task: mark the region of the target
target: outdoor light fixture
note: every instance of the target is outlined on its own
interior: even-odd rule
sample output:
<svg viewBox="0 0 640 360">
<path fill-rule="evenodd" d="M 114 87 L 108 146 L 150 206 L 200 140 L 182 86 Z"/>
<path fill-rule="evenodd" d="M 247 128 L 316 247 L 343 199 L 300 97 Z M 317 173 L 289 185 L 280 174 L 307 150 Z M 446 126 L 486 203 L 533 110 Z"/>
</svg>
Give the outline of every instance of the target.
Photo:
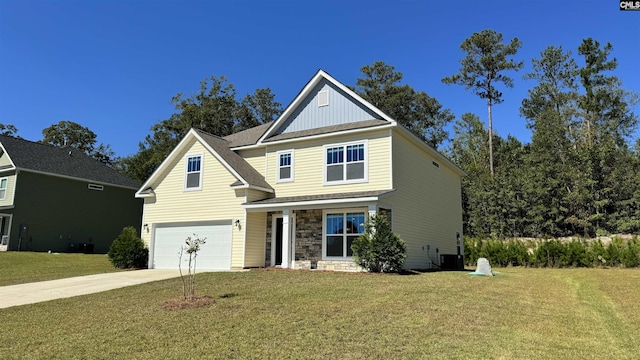
<svg viewBox="0 0 640 360">
<path fill-rule="evenodd" d="M 239 229 L 240 227 L 240 219 L 236 219 L 234 223 L 237 228 Z"/>
<path fill-rule="evenodd" d="M 149 232 L 149 226 L 146 222 L 143 226 L 143 229 L 147 231 L 145 232 Z"/>
</svg>

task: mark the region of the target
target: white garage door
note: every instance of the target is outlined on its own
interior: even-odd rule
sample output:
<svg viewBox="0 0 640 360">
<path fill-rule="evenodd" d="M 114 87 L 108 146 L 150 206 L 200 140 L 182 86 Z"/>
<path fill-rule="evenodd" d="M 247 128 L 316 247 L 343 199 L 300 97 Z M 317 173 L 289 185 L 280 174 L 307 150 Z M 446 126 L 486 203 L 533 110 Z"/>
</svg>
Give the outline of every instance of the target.
<svg viewBox="0 0 640 360">
<path fill-rule="evenodd" d="M 157 227 L 155 231 L 155 235 L 153 259 L 153 268 L 160 269 L 178 269 L 180 248 L 185 245 L 186 238 L 190 236 L 193 238 L 195 233 L 199 238 L 206 238 L 206 243 L 202 245 L 199 252 L 198 251 L 196 270 L 230 270 L 231 265 L 232 224 L 195 224 L 175 226 L 167 226 Z M 184 253 L 182 257 L 182 270 L 188 270 L 188 254 Z"/>
</svg>

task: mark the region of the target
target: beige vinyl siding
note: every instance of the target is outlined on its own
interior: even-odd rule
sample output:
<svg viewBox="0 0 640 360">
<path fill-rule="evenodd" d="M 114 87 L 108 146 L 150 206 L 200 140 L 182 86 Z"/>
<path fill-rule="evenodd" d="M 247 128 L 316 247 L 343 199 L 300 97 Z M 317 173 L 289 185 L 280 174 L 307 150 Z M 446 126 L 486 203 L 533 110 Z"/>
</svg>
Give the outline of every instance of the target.
<svg viewBox="0 0 640 360">
<path fill-rule="evenodd" d="M 247 213 L 245 214 L 246 218 L 244 224 L 246 224 L 245 235 L 245 252 L 244 267 L 260 267 L 264 266 L 265 253 L 266 249 L 266 213 Z M 246 200 L 248 202 L 266 198 L 268 194 L 258 190 L 251 189 L 247 189 Z"/>
<path fill-rule="evenodd" d="M 411 138 L 398 129 L 393 131 L 393 179 L 396 193 L 382 202 L 392 204 L 393 229 L 406 241 L 408 253 L 405 268 L 426 268 L 429 264 L 427 260 L 429 254 L 433 262 L 439 265 L 439 258 L 436 254 L 437 247 L 440 254 L 456 254 L 456 233 L 462 234 L 462 214 L 460 176 L 444 162 L 431 156 Z M 433 165 L 433 160 L 439 163 L 439 168 Z M 427 244 L 431 248 L 427 253 Z"/>
<path fill-rule="evenodd" d="M 3 200 L 0 200 L 0 206 L 9 206 L 14 205 L 14 198 L 17 175 L 15 173 L 15 172 L 10 175 L 0 175 L 0 179 L 6 178 L 7 182 L 5 192 L 5 196 Z"/>
<path fill-rule="evenodd" d="M 0 156 L 0 167 L 7 166 L 12 166 L 10 159 L 6 152 Z"/>
<path fill-rule="evenodd" d="M 266 213 L 262 212 L 256 213 L 251 212 L 246 214 L 246 231 L 245 254 L 244 267 L 261 267 L 265 265 L 266 237 L 266 220 L 267 218 Z"/>
<path fill-rule="evenodd" d="M 268 146 L 267 159 L 267 167 L 268 171 L 266 179 L 274 188 L 278 197 L 325 194 L 387 189 L 391 188 L 389 172 L 390 172 L 390 155 L 389 129 L 384 130 L 364 132 L 338 136 Z M 355 142 L 367 139 L 367 151 L 366 156 L 368 164 L 368 182 L 334 185 L 324 185 L 325 157 L 325 145 Z M 294 182 L 276 183 L 277 161 L 277 151 L 294 149 Z"/>
<path fill-rule="evenodd" d="M 264 175 L 266 172 L 265 149 L 264 146 L 260 148 L 237 151 L 237 153 L 241 156 L 256 170 L 260 173 Z"/>
<path fill-rule="evenodd" d="M 240 205 L 245 202 L 245 189 L 233 190 L 229 186 L 237 180 L 200 142 L 194 141 L 191 146 L 172 163 L 167 165 L 167 171 L 165 175 L 154 188 L 155 198 L 145 198 L 143 224 L 148 224 L 171 223 L 244 219 L 245 212 Z M 198 191 L 184 191 L 186 155 L 202 154 L 202 189 Z M 243 267 L 244 240 L 244 232 L 234 226 L 232 237 L 232 267 Z M 152 231 L 143 231 L 143 240 L 149 245 Z"/>
</svg>

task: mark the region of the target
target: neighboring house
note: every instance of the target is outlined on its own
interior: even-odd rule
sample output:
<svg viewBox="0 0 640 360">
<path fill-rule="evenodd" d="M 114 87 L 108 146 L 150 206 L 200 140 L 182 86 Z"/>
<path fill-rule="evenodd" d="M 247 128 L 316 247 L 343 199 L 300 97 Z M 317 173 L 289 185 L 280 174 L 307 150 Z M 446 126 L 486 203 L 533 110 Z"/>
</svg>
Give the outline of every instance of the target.
<svg viewBox="0 0 640 360">
<path fill-rule="evenodd" d="M 462 235 L 461 170 L 402 126 L 320 69 L 276 121 L 221 138 L 201 131 L 192 129 L 139 190 L 135 196 L 145 199 L 142 237 L 150 249 L 150 268 L 177 268 L 178 253 L 187 236 L 207 237 L 198 256 L 198 268 L 216 270 L 272 266 L 303 269 L 357 270 L 350 247 L 352 241 L 364 231 L 364 224 L 369 216 L 382 212 L 389 218 L 393 229 L 407 244 L 406 268 L 427 269 L 440 266 L 440 255 L 464 253 L 459 240 Z"/>
<path fill-rule="evenodd" d="M 0 250 L 55 251 L 78 251 L 106 253 L 114 240 L 125 226 L 133 226 L 139 229 L 142 213 L 142 201 L 134 196 L 140 184 L 72 147 L 60 148 L 7 136 L 0 135 L 0 229 L 2 236 Z"/>
</svg>

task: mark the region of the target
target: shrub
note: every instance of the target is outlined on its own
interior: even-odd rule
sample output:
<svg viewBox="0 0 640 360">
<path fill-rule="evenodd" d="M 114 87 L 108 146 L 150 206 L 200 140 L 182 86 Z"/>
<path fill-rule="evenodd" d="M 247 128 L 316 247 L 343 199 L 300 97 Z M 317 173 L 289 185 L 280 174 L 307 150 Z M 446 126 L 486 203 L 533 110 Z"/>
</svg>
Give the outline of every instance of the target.
<svg viewBox="0 0 640 360">
<path fill-rule="evenodd" d="M 546 240 L 539 243 L 533 254 L 533 259 L 536 266 L 541 267 L 559 267 L 561 264 L 561 258 L 564 253 L 564 247 L 560 241 L 556 240 Z"/>
<path fill-rule="evenodd" d="M 617 237 L 614 237 L 611 242 L 606 249 L 605 257 L 607 260 L 610 266 L 620 266 L 623 262 L 623 258 L 628 249 L 627 245 L 623 242 L 621 238 Z"/>
<path fill-rule="evenodd" d="M 377 215 L 370 218 L 365 225 L 365 232 L 353 242 L 351 248 L 353 252 L 354 261 L 359 265 L 371 272 L 398 272 L 402 270 L 406 257 L 406 246 L 403 240 L 396 234 L 392 232 L 386 217 L 382 215 Z"/>
<path fill-rule="evenodd" d="M 640 265 L 640 239 L 636 236 L 628 241 L 626 250 L 623 256 L 623 263 L 625 267 L 636 267 Z"/>
<path fill-rule="evenodd" d="M 120 234 L 113 242 L 108 253 L 108 258 L 116 268 L 147 268 L 148 260 L 149 253 L 142 240 L 138 236 L 136 229 L 130 226 L 124 228 Z"/>
<path fill-rule="evenodd" d="M 606 250 L 604 245 L 600 239 L 589 244 L 587 251 L 587 255 L 589 266 L 594 267 L 598 267 L 606 265 L 605 252 Z"/>
<path fill-rule="evenodd" d="M 524 242 L 516 240 L 510 240 L 507 246 L 511 265 L 514 266 L 528 266 L 530 261 L 529 258 L 529 254 L 527 245 Z"/>
<path fill-rule="evenodd" d="M 562 242 L 556 239 L 539 241 L 528 241 L 512 240 L 506 241 L 495 239 L 465 238 L 465 259 L 468 265 L 474 265 L 478 257 L 484 257 L 497 266 L 506 266 L 510 264 L 514 266 L 559 267 L 636 267 L 640 266 L 640 237 L 636 236 L 627 241 L 615 236 L 611 242 L 606 245 L 599 239 L 593 241 L 573 239 L 567 242 Z"/>
</svg>

